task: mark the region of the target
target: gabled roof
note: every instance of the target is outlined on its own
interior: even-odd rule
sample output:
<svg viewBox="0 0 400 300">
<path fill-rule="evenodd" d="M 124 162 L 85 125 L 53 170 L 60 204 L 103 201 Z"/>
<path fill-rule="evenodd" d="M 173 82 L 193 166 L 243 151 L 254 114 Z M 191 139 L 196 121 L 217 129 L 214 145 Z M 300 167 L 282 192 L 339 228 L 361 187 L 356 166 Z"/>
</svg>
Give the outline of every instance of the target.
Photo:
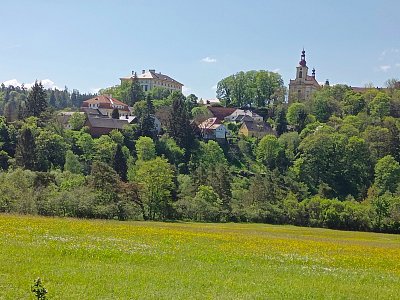
<svg viewBox="0 0 400 300">
<path fill-rule="evenodd" d="M 271 132 L 272 134 L 272 129 L 269 124 L 268 124 L 264 122 L 259 122 L 251 121 L 253 122 L 248 121 L 244 121 L 242 125 L 243 126 L 245 126 L 249 131 L 256 132 Z"/>
<path fill-rule="evenodd" d="M 96 104 L 100 107 L 98 108 L 113 109 L 115 105 L 116 106 L 123 106 L 122 110 L 126 110 L 127 111 L 129 110 L 128 105 L 108 95 L 100 95 L 93 98 L 87 100 L 82 102 L 82 107 L 89 107 L 90 104 Z"/>
<path fill-rule="evenodd" d="M 110 118 L 104 118 L 88 116 L 87 122 L 92 126 L 90 127 L 100 128 L 119 129 L 123 129 L 124 126 L 129 124 L 127 120 L 123 120 Z"/>
<path fill-rule="evenodd" d="M 210 118 L 206 120 L 200 124 L 198 125 L 199 129 L 203 132 L 209 132 L 215 130 L 221 126 L 223 126 L 220 121 L 217 118 L 213 117 L 215 118 Z"/>
<path fill-rule="evenodd" d="M 237 116 L 232 119 L 233 121 L 238 122 L 242 122 L 246 121 L 251 122 L 255 120 L 250 116 L 248 115 L 243 115 L 241 114 Z"/>
<path fill-rule="evenodd" d="M 175 84 L 177 84 L 182 86 L 184 85 L 169 76 L 161 73 L 162 72 L 156 73 L 155 70 L 148 70 L 147 72 L 143 72 L 140 74 L 138 74 L 136 75 L 138 79 L 154 79 L 171 82 Z M 130 76 L 121 78 L 121 80 L 125 79 L 126 80 L 132 79 L 134 78 L 134 74 L 133 74 Z"/>
<path fill-rule="evenodd" d="M 213 116 L 219 120 L 224 120 L 224 118 L 230 115 L 235 111 L 236 111 L 236 108 L 220 107 L 218 107 L 208 106 L 209 111 L 211 112 Z"/>
<path fill-rule="evenodd" d="M 99 109 L 95 109 L 87 107 L 81 107 L 81 111 L 85 113 L 89 116 L 91 115 L 92 116 L 106 117 Z"/>
</svg>

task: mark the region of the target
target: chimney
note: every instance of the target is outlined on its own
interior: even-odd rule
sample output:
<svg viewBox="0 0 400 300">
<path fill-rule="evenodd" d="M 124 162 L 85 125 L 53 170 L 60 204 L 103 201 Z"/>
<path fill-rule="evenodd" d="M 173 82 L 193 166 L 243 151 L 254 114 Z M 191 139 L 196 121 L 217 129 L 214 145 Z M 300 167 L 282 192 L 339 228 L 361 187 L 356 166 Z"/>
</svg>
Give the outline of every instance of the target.
<svg viewBox="0 0 400 300">
<path fill-rule="evenodd" d="M 154 73 L 155 73 L 155 69 L 149 69 L 149 72 Z"/>
<path fill-rule="evenodd" d="M 134 71 L 132 69 L 132 75 L 134 75 Z"/>
<path fill-rule="evenodd" d="M 145 70 L 142 70 L 142 74 L 146 73 L 145 72 Z"/>
</svg>

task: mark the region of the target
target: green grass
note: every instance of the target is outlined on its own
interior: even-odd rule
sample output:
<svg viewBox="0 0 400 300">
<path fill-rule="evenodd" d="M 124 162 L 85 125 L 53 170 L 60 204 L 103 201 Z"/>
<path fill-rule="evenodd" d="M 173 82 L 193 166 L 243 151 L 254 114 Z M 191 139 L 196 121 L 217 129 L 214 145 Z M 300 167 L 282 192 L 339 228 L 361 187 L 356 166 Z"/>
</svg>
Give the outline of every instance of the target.
<svg viewBox="0 0 400 300">
<path fill-rule="evenodd" d="M 400 236 L 372 233 L 346 232 L 330 230 L 256 224 L 209 224 L 99 221 L 4 215 L 0 215 L 0 299 L 31 299 L 30 286 L 35 278 L 40 276 L 49 292 L 49 299 L 398 299 L 400 295 Z"/>
</svg>

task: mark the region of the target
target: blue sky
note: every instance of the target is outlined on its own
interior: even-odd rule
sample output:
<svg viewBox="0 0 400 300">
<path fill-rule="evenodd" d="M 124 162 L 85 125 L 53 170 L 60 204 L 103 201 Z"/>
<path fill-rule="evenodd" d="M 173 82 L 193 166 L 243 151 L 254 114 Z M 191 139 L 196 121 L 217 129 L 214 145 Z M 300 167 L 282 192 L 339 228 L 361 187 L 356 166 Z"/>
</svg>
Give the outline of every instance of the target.
<svg viewBox="0 0 400 300">
<path fill-rule="evenodd" d="M 31 83 L 36 79 L 45 80 L 47 86 L 75 88 L 85 92 L 118 84 L 120 77 L 129 75 L 132 70 L 153 69 L 171 76 L 185 85 L 184 93 L 193 93 L 206 99 L 215 98 L 215 86 L 220 79 L 242 70 L 265 70 L 276 71 L 282 75 L 286 85 L 294 75 L 303 45 L 306 51 L 308 67 L 315 67 L 318 81 L 323 82 L 327 79 L 332 83 L 344 83 L 355 86 L 362 86 L 370 82 L 381 87 L 388 78 L 400 78 L 400 0 L 361 1 L 351 0 L 321 1 L 313 0 L 295 1 L 241 0 L 233 1 L 221 0 L 185 1 L 171 0 L 93 1 L 63 1 L 59 0 L 13 1 L 1 1 L 0 14 L 1 25 L 0 62 L 0 82 L 15 80 L 21 83 Z"/>
</svg>

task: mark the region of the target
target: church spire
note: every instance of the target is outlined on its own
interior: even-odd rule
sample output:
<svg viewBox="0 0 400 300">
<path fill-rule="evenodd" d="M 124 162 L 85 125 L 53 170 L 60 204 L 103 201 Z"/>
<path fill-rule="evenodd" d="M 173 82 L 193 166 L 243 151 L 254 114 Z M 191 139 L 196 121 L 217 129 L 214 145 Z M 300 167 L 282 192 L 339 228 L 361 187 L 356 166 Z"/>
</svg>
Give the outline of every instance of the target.
<svg viewBox="0 0 400 300">
<path fill-rule="evenodd" d="M 304 47 L 301 55 L 301 59 L 299 63 L 302 67 L 306 67 L 305 52 Z"/>
</svg>

